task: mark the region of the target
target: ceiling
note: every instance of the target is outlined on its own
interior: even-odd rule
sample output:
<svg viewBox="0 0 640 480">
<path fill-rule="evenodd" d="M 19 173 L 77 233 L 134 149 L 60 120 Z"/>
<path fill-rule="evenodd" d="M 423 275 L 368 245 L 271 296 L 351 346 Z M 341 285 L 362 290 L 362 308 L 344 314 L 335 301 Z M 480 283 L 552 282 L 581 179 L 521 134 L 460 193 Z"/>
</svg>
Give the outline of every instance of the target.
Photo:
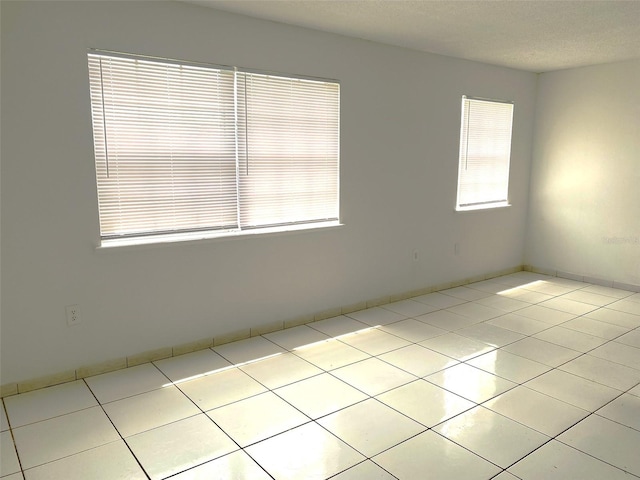
<svg viewBox="0 0 640 480">
<path fill-rule="evenodd" d="M 540 72 L 640 58 L 640 0 L 470 0 L 185 0 L 192 3 L 250 16 L 433 53 L 535 72 Z"/>
</svg>

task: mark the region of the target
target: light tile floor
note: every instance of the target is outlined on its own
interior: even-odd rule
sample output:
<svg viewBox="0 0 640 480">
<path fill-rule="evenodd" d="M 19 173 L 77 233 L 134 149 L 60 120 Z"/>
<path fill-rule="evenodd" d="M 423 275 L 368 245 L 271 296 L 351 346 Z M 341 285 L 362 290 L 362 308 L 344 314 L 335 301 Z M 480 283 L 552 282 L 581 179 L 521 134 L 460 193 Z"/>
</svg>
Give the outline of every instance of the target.
<svg viewBox="0 0 640 480">
<path fill-rule="evenodd" d="M 229 479 L 482 479 L 607 480 L 640 478 L 640 294 L 520 271 L 511 275 L 422 296 L 177 357 L 6 398 L 1 406 L 1 480 Z"/>
</svg>

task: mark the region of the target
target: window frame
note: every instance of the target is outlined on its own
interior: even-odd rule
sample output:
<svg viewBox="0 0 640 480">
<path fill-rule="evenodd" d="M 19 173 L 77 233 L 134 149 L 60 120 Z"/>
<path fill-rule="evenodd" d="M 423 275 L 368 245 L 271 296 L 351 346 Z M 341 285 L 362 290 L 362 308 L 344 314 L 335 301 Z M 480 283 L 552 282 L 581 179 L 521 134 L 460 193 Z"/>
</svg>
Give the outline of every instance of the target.
<svg viewBox="0 0 640 480">
<path fill-rule="evenodd" d="M 87 56 L 89 67 L 92 119 L 92 130 L 94 142 L 94 165 L 96 169 L 96 185 L 98 189 L 99 247 L 128 246 L 142 244 L 165 243 L 221 238 L 229 238 L 250 235 L 307 230 L 312 230 L 340 225 L 340 82 L 333 79 L 279 73 L 213 64 L 185 61 L 92 49 L 88 49 Z M 100 190 L 104 175 L 99 172 L 99 157 L 106 163 L 107 179 L 109 175 L 109 152 L 107 148 L 109 140 L 106 125 L 108 117 L 105 108 L 105 90 L 107 84 L 103 84 L 102 58 L 110 58 L 116 61 L 135 62 L 136 68 L 139 61 L 161 70 L 166 66 L 167 70 L 175 67 L 208 70 L 212 72 L 224 72 L 224 75 L 233 75 L 232 101 L 234 110 L 232 117 L 219 112 L 220 117 L 226 116 L 218 128 L 227 131 L 233 128 L 234 134 L 233 158 L 235 175 L 233 193 L 227 193 L 228 198 L 234 197 L 236 202 L 240 202 L 241 181 L 239 175 L 242 165 L 253 160 L 248 153 L 242 157 L 239 141 L 244 143 L 246 139 L 241 138 L 240 129 L 244 136 L 249 120 L 247 106 L 248 90 L 243 91 L 244 98 L 240 98 L 239 78 L 249 78 L 262 79 L 266 84 L 266 94 L 263 88 L 263 94 L 268 98 L 273 95 L 272 102 L 278 106 L 283 105 L 290 109 L 278 115 L 272 123 L 291 121 L 289 116 L 303 111 L 298 104 L 307 102 L 307 94 L 312 107 L 318 105 L 327 107 L 330 116 L 329 120 L 320 119 L 317 128 L 321 132 L 328 132 L 326 138 L 321 135 L 310 143 L 308 137 L 301 137 L 299 131 L 292 127 L 293 134 L 288 134 L 289 130 L 284 129 L 286 137 L 275 139 L 269 136 L 269 126 L 267 126 L 267 136 L 262 135 L 250 146 L 259 152 L 273 141 L 281 142 L 281 154 L 269 157 L 273 168 L 280 169 L 279 164 L 288 162 L 298 166 L 292 173 L 293 177 L 288 177 L 288 181 L 292 183 L 302 175 L 309 182 L 308 168 L 325 168 L 327 173 L 316 182 L 312 174 L 311 186 L 322 185 L 324 198 L 317 201 L 313 195 L 299 203 L 294 203 L 286 194 L 279 196 L 281 203 L 276 204 L 273 208 L 282 208 L 286 211 L 298 211 L 301 204 L 308 208 L 316 202 L 323 202 L 305 217 L 304 212 L 296 217 L 291 216 L 292 221 L 288 222 L 286 213 L 280 216 L 286 221 L 275 224 L 262 224 L 247 226 L 242 225 L 241 208 L 237 208 L 235 224 L 230 227 L 199 228 L 195 223 L 185 228 L 169 230 L 143 228 L 133 233 L 115 234 L 103 228 L 103 219 L 104 203 L 101 203 Z M 145 146 L 142 154 L 152 157 L 151 163 L 160 161 L 152 153 L 153 149 Z M 132 144 L 137 148 L 148 138 L 134 135 Z M 95 63 L 97 58 L 100 63 L 99 71 L 100 79 L 99 86 L 96 86 Z M 274 94 L 271 90 L 271 85 L 277 80 L 285 83 L 285 89 L 275 87 Z M 167 121 L 171 129 L 179 129 L 173 125 L 180 114 L 171 113 L 174 117 Z M 320 150 L 321 161 L 314 163 L 313 155 L 318 155 L 315 150 Z M 216 157 L 218 151 L 214 149 L 206 152 L 212 158 Z M 309 113 L 304 110 L 309 119 L 314 120 L 317 112 Z M 157 77 L 152 77 L 152 81 L 165 80 L 161 72 Z M 100 146 L 102 157 L 99 154 L 98 135 L 104 137 Z M 286 190 L 286 184 L 281 181 L 277 191 Z M 287 145 L 293 145 L 293 153 L 287 154 Z M 171 213 L 161 212 L 159 218 L 169 217 Z M 244 124 L 239 119 L 241 110 L 246 120 Z M 171 80 L 167 80 L 167 92 L 172 85 Z M 165 112 L 173 112 L 172 108 L 182 108 L 169 106 Z M 187 183 L 187 190 L 193 187 L 194 183 Z M 96 122 L 96 115 L 102 120 L 103 124 Z M 166 156 L 167 152 L 161 151 L 160 157 Z M 270 186 L 270 181 L 267 177 L 266 189 Z M 142 216 L 150 210 L 140 210 Z M 305 149 L 304 144 L 310 144 L 311 148 Z M 119 106 L 117 100 L 113 100 L 113 105 Z M 137 188 L 144 189 L 146 184 L 142 184 Z M 188 172 L 189 163 L 183 168 Z M 321 91 L 319 95 L 314 94 L 316 90 Z M 301 91 L 295 98 L 297 89 Z M 265 181 L 261 185 L 264 192 Z M 230 96 L 227 90 L 223 95 Z M 186 130 L 191 133 L 191 126 Z M 206 121 L 211 117 L 205 115 Z M 270 171 L 267 165 L 267 176 Z M 122 85 L 128 86 L 124 80 Z M 97 94 L 103 98 L 95 98 Z M 328 93 L 322 93 L 329 88 Z M 141 100 L 142 105 L 147 100 Z M 195 124 L 196 129 L 201 125 Z M 304 138 L 304 142 L 297 139 Z M 92 60 L 94 72 L 92 73 Z M 154 118 L 152 113 L 150 118 Z M 171 96 L 168 92 L 167 97 Z"/>
<path fill-rule="evenodd" d="M 513 138 L 513 123 L 515 108 L 514 101 L 508 101 L 463 95 L 461 101 L 461 108 L 456 201 L 455 210 L 463 212 L 468 211 L 487 210 L 512 206 L 509 199 L 511 159 L 511 150 Z M 495 107 L 494 112 L 489 112 L 494 116 L 488 119 L 492 121 L 503 120 L 508 116 L 508 124 L 487 126 L 487 118 L 481 113 L 471 122 L 471 106 L 475 104 L 486 109 Z M 478 139 L 477 133 L 483 133 L 483 129 L 492 131 L 495 135 L 487 141 Z M 473 182 L 473 177 L 478 175 L 490 177 L 491 182 L 485 181 Z M 477 188 L 475 202 L 470 202 L 469 198 L 474 196 L 467 191 L 475 185 Z M 462 172 L 469 170 L 469 160 L 475 164 L 474 172 L 466 174 Z M 482 159 L 486 156 L 495 158 L 492 163 Z M 474 142 L 473 151 L 469 152 L 469 142 Z M 489 197 L 487 191 L 496 196 Z M 497 184 L 497 187 L 491 188 L 491 184 Z M 489 155 L 483 155 L 481 151 L 485 151 Z M 511 107 L 506 112 L 505 106 Z"/>
</svg>

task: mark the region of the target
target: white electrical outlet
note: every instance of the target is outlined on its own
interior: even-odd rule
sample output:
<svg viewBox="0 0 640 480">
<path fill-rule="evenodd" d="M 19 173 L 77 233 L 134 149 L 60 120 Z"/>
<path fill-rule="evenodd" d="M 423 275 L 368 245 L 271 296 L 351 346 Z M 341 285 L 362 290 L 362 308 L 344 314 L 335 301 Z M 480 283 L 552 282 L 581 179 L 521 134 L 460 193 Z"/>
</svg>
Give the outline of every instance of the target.
<svg viewBox="0 0 640 480">
<path fill-rule="evenodd" d="M 81 323 L 80 309 L 78 305 L 70 305 L 66 307 L 66 317 L 68 326 L 73 326 Z"/>
</svg>

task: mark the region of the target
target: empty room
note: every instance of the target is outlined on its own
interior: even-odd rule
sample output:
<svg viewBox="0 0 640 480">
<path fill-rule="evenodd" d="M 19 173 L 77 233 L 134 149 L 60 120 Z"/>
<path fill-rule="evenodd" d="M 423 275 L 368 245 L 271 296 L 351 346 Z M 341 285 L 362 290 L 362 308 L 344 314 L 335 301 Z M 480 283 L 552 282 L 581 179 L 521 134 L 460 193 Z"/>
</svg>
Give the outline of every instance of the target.
<svg viewBox="0 0 640 480">
<path fill-rule="evenodd" d="M 0 480 L 326 479 L 607 480 L 640 479 L 640 1 L 496 1 L 322 0 L 61 1 L 1 0 L 0 5 L 0 193 L 1 261 L 0 374 Z"/>
</svg>

